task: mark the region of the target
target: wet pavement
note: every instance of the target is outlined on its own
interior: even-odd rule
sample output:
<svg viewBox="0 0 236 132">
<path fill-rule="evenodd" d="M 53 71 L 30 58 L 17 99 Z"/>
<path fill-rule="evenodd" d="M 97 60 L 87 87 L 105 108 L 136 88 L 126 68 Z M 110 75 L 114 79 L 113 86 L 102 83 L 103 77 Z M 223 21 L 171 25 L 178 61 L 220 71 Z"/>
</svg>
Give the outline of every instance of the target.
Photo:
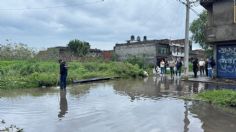
<svg viewBox="0 0 236 132">
<path fill-rule="evenodd" d="M 236 90 L 236 81 L 235 79 L 231 79 L 217 78 L 212 78 L 208 77 L 205 75 L 198 75 L 197 78 L 194 78 L 194 76 L 192 72 L 191 73 L 190 71 L 188 80 L 182 79 L 182 81 L 187 81 L 196 82 L 205 83 L 217 85 L 226 85 L 232 87 L 230 88 Z M 232 88 L 233 87 L 235 88 Z"/>
<path fill-rule="evenodd" d="M 220 88 L 224 86 L 215 85 L 211 85 L 203 83 L 185 82 L 178 79 L 172 79 L 168 77 L 151 77 L 143 79 L 123 79 L 109 81 L 69 86 L 66 92 L 55 88 L 43 89 L 21 89 L 8 91 L 6 90 L 0 90 L 0 119 L 4 119 L 7 125 L 13 124 L 23 129 L 27 132 L 40 132 L 44 131 L 57 132 L 92 132 L 96 131 L 107 132 L 187 132 L 199 132 L 203 131 L 210 132 L 234 132 L 236 129 L 236 115 L 218 109 L 206 103 L 193 101 L 187 101 L 175 98 L 184 95 L 190 95 L 206 89 Z"/>
</svg>

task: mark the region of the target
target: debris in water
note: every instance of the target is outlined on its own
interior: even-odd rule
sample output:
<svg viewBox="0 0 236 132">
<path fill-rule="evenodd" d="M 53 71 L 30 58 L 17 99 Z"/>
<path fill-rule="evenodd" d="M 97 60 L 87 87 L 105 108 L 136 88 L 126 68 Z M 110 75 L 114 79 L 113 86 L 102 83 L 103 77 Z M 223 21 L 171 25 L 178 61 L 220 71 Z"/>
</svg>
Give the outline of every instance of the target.
<svg viewBox="0 0 236 132">
<path fill-rule="evenodd" d="M 0 126 L 0 132 L 23 132 L 23 129 L 21 128 L 16 127 L 16 125 L 11 125 L 8 127 L 1 125 Z M 0 121 L 2 122 L 0 123 L 5 124 L 5 121 L 3 120 Z"/>
</svg>

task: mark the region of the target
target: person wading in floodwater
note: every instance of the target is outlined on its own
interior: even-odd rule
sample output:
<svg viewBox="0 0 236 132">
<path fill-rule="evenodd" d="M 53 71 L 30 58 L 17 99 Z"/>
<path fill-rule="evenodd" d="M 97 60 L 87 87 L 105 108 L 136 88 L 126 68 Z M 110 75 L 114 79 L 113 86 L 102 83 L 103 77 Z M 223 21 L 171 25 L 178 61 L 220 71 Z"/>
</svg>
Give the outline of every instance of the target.
<svg viewBox="0 0 236 132">
<path fill-rule="evenodd" d="M 67 68 L 68 68 L 65 61 L 62 61 L 60 58 L 58 61 L 60 65 L 60 89 L 63 90 L 64 89 L 65 91 L 66 87 L 66 83 L 67 73 Z"/>
</svg>

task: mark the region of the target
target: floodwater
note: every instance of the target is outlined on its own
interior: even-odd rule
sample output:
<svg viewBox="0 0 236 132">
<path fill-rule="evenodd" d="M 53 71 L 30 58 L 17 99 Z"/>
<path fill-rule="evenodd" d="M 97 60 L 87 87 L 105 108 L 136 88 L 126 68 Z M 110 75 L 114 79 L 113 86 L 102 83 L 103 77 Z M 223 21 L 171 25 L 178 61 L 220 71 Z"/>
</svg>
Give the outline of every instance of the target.
<svg viewBox="0 0 236 132">
<path fill-rule="evenodd" d="M 9 91 L 3 90 L 0 91 L 0 119 L 4 119 L 7 125 L 13 124 L 27 132 L 204 132 L 235 132 L 236 128 L 236 115 L 218 109 L 207 103 L 192 101 L 185 101 L 176 97 L 183 95 L 187 95 L 199 92 L 210 85 L 198 83 L 189 83 L 181 81 L 177 79 L 172 80 L 169 78 L 152 77 L 144 79 L 132 79 L 118 80 L 78 85 L 69 86 L 66 92 L 55 88 L 14 90 Z M 215 87 L 211 85 L 210 88 Z"/>
</svg>

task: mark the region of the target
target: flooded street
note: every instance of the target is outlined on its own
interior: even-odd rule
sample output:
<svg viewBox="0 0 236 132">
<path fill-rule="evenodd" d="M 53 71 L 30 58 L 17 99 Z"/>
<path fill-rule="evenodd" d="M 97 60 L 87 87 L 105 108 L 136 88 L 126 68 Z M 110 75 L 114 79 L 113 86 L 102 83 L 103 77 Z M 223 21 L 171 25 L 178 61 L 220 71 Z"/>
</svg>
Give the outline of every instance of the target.
<svg viewBox="0 0 236 132">
<path fill-rule="evenodd" d="M 207 84 L 197 83 L 189 83 L 178 80 L 172 80 L 169 78 L 151 78 L 153 77 L 142 80 L 128 79 L 78 85 L 69 86 L 66 92 L 55 88 L 45 89 L 34 89 L 14 90 L 8 91 L 4 90 L 0 90 L 0 119 L 4 119 L 8 125 L 13 124 L 23 129 L 27 132 L 40 132 L 44 131 L 51 132 L 94 132 L 98 131 L 103 132 L 189 132 L 234 132 L 236 129 L 236 115 L 224 112 L 206 103 L 191 101 L 184 101 L 175 97 L 196 93 L 202 90 L 206 87 L 210 89 L 214 87 L 218 88 L 220 87 Z"/>
</svg>

